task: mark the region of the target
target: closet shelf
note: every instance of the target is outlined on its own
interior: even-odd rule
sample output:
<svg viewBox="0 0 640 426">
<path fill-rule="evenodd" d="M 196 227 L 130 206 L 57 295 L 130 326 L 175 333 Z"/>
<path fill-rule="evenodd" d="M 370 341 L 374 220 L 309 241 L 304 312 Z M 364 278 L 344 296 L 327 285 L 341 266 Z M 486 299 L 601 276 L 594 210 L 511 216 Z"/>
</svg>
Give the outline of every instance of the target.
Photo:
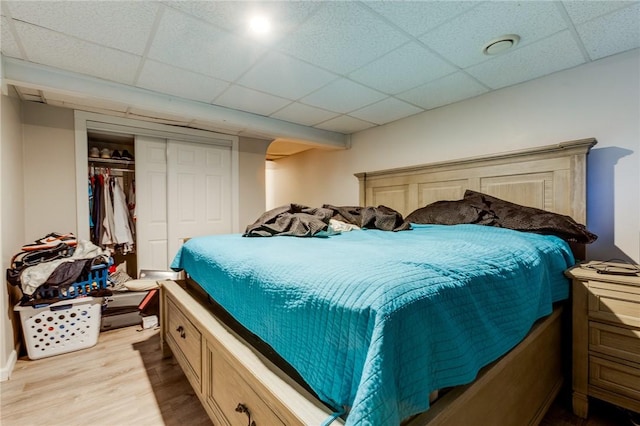
<svg viewBox="0 0 640 426">
<path fill-rule="evenodd" d="M 133 160 L 115 159 L 107 159 L 95 157 L 91 157 L 90 156 L 89 161 L 90 164 L 95 163 L 107 164 L 126 165 L 135 165 L 135 161 Z"/>
</svg>

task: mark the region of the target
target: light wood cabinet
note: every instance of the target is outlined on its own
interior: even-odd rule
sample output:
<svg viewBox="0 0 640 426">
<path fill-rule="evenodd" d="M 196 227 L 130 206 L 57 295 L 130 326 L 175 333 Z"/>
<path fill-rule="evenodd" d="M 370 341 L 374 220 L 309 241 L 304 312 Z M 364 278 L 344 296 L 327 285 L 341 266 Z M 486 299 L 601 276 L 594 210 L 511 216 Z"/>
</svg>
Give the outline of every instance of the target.
<svg viewBox="0 0 640 426">
<path fill-rule="evenodd" d="M 247 425 L 262 426 L 322 424 L 332 413 L 330 409 L 322 404 L 308 391 L 290 378 L 275 365 L 248 345 L 242 338 L 217 319 L 198 295 L 190 291 L 184 282 L 162 281 L 161 286 L 161 308 L 162 344 L 165 355 L 173 354 L 186 375 L 207 412 L 215 425 Z M 339 419 L 333 424 L 342 424 Z"/>
<path fill-rule="evenodd" d="M 174 299 L 168 298 L 166 302 L 166 339 L 174 354 L 184 371 L 186 376 L 194 388 L 201 391 L 202 351 L 202 336 L 198 329 L 186 317 Z"/>
<path fill-rule="evenodd" d="M 572 278 L 573 334 L 573 365 L 572 370 L 573 410 L 576 415 L 586 418 L 588 414 L 588 397 L 594 397 L 633 411 L 640 412 L 640 276 L 629 276 L 601 273 L 597 271 L 615 268 L 616 264 L 592 261 L 575 267 L 566 272 Z"/>
</svg>

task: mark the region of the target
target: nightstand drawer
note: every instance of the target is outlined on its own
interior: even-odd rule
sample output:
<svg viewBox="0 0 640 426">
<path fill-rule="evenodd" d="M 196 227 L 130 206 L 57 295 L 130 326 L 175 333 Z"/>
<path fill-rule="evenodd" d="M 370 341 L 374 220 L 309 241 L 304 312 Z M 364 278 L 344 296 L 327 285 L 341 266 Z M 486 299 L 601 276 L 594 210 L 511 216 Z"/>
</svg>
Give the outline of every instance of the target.
<svg viewBox="0 0 640 426">
<path fill-rule="evenodd" d="M 198 330 L 185 316 L 171 298 L 167 298 L 167 340 L 179 362 L 183 365 L 185 373 L 192 383 L 193 386 L 200 390 L 201 374 L 201 334 Z"/>
<path fill-rule="evenodd" d="M 640 330 L 631 329 L 604 324 L 596 322 L 589 322 L 589 348 L 590 350 L 620 358 L 640 364 Z"/>
<path fill-rule="evenodd" d="M 589 281 L 588 314 L 590 318 L 604 320 L 609 322 L 628 325 L 636 327 L 640 327 L 640 295 L 634 287 L 618 285 L 617 284 Z"/>
<path fill-rule="evenodd" d="M 614 362 L 594 356 L 589 356 L 589 383 L 594 386 L 613 392 L 617 394 L 626 396 L 635 400 L 640 400 L 640 365 L 635 366 L 622 364 L 618 362 Z"/>
</svg>

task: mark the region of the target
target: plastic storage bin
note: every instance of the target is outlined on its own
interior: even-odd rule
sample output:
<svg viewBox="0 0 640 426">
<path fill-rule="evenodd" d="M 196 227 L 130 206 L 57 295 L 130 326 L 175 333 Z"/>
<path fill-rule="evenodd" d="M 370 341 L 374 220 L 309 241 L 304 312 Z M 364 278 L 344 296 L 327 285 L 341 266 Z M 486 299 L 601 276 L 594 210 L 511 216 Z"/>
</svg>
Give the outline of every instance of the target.
<svg viewBox="0 0 640 426">
<path fill-rule="evenodd" d="M 77 299 L 60 301 L 44 307 L 36 308 L 29 306 L 17 306 L 13 309 L 19 313 L 28 354 L 29 358 L 33 360 L 74 351 L 91 347 L 97 343 L 100 330 L 101 318 L 101 298 L 83 297 Z"/>
<path fill-rule="evenodd" d="M 36 290 L 39 299 L 71 299 L 82 296 L 88 296 L 93 291 L 107 288 L 108 265 L 102 264 L 91 267 L 90 271 L 81 275 L 74 283 L 68 285 L 56 287 L 50 287 L 47 285 L 42 285 Z"/>
</svg>

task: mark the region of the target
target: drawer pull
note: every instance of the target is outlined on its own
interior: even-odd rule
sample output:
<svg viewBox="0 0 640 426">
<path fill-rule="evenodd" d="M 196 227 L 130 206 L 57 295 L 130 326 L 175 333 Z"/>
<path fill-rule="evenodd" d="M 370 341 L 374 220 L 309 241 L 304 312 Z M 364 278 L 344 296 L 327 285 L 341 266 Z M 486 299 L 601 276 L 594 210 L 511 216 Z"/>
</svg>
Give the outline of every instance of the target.
<svg viewBox="0 0 640 426">
<path fill-rule="evenodd" d="M 256 422 L 251 420 L 251 414 L 248 408 L 244 404 L 240 403 L 239 403 L 235 409 L 235 411 L 240 413 L 244 413 L 247 415 L 248 419 L 248 426 L 256 426 Z"/>
<path fill-rule="evenodd" d="M 176 330 L 180 335 L 180 337 L 184 339 L 186 338 L 186 334 L 184 330 L 183 326 L 178 326 L 176 329 Z"/>
</svg>

